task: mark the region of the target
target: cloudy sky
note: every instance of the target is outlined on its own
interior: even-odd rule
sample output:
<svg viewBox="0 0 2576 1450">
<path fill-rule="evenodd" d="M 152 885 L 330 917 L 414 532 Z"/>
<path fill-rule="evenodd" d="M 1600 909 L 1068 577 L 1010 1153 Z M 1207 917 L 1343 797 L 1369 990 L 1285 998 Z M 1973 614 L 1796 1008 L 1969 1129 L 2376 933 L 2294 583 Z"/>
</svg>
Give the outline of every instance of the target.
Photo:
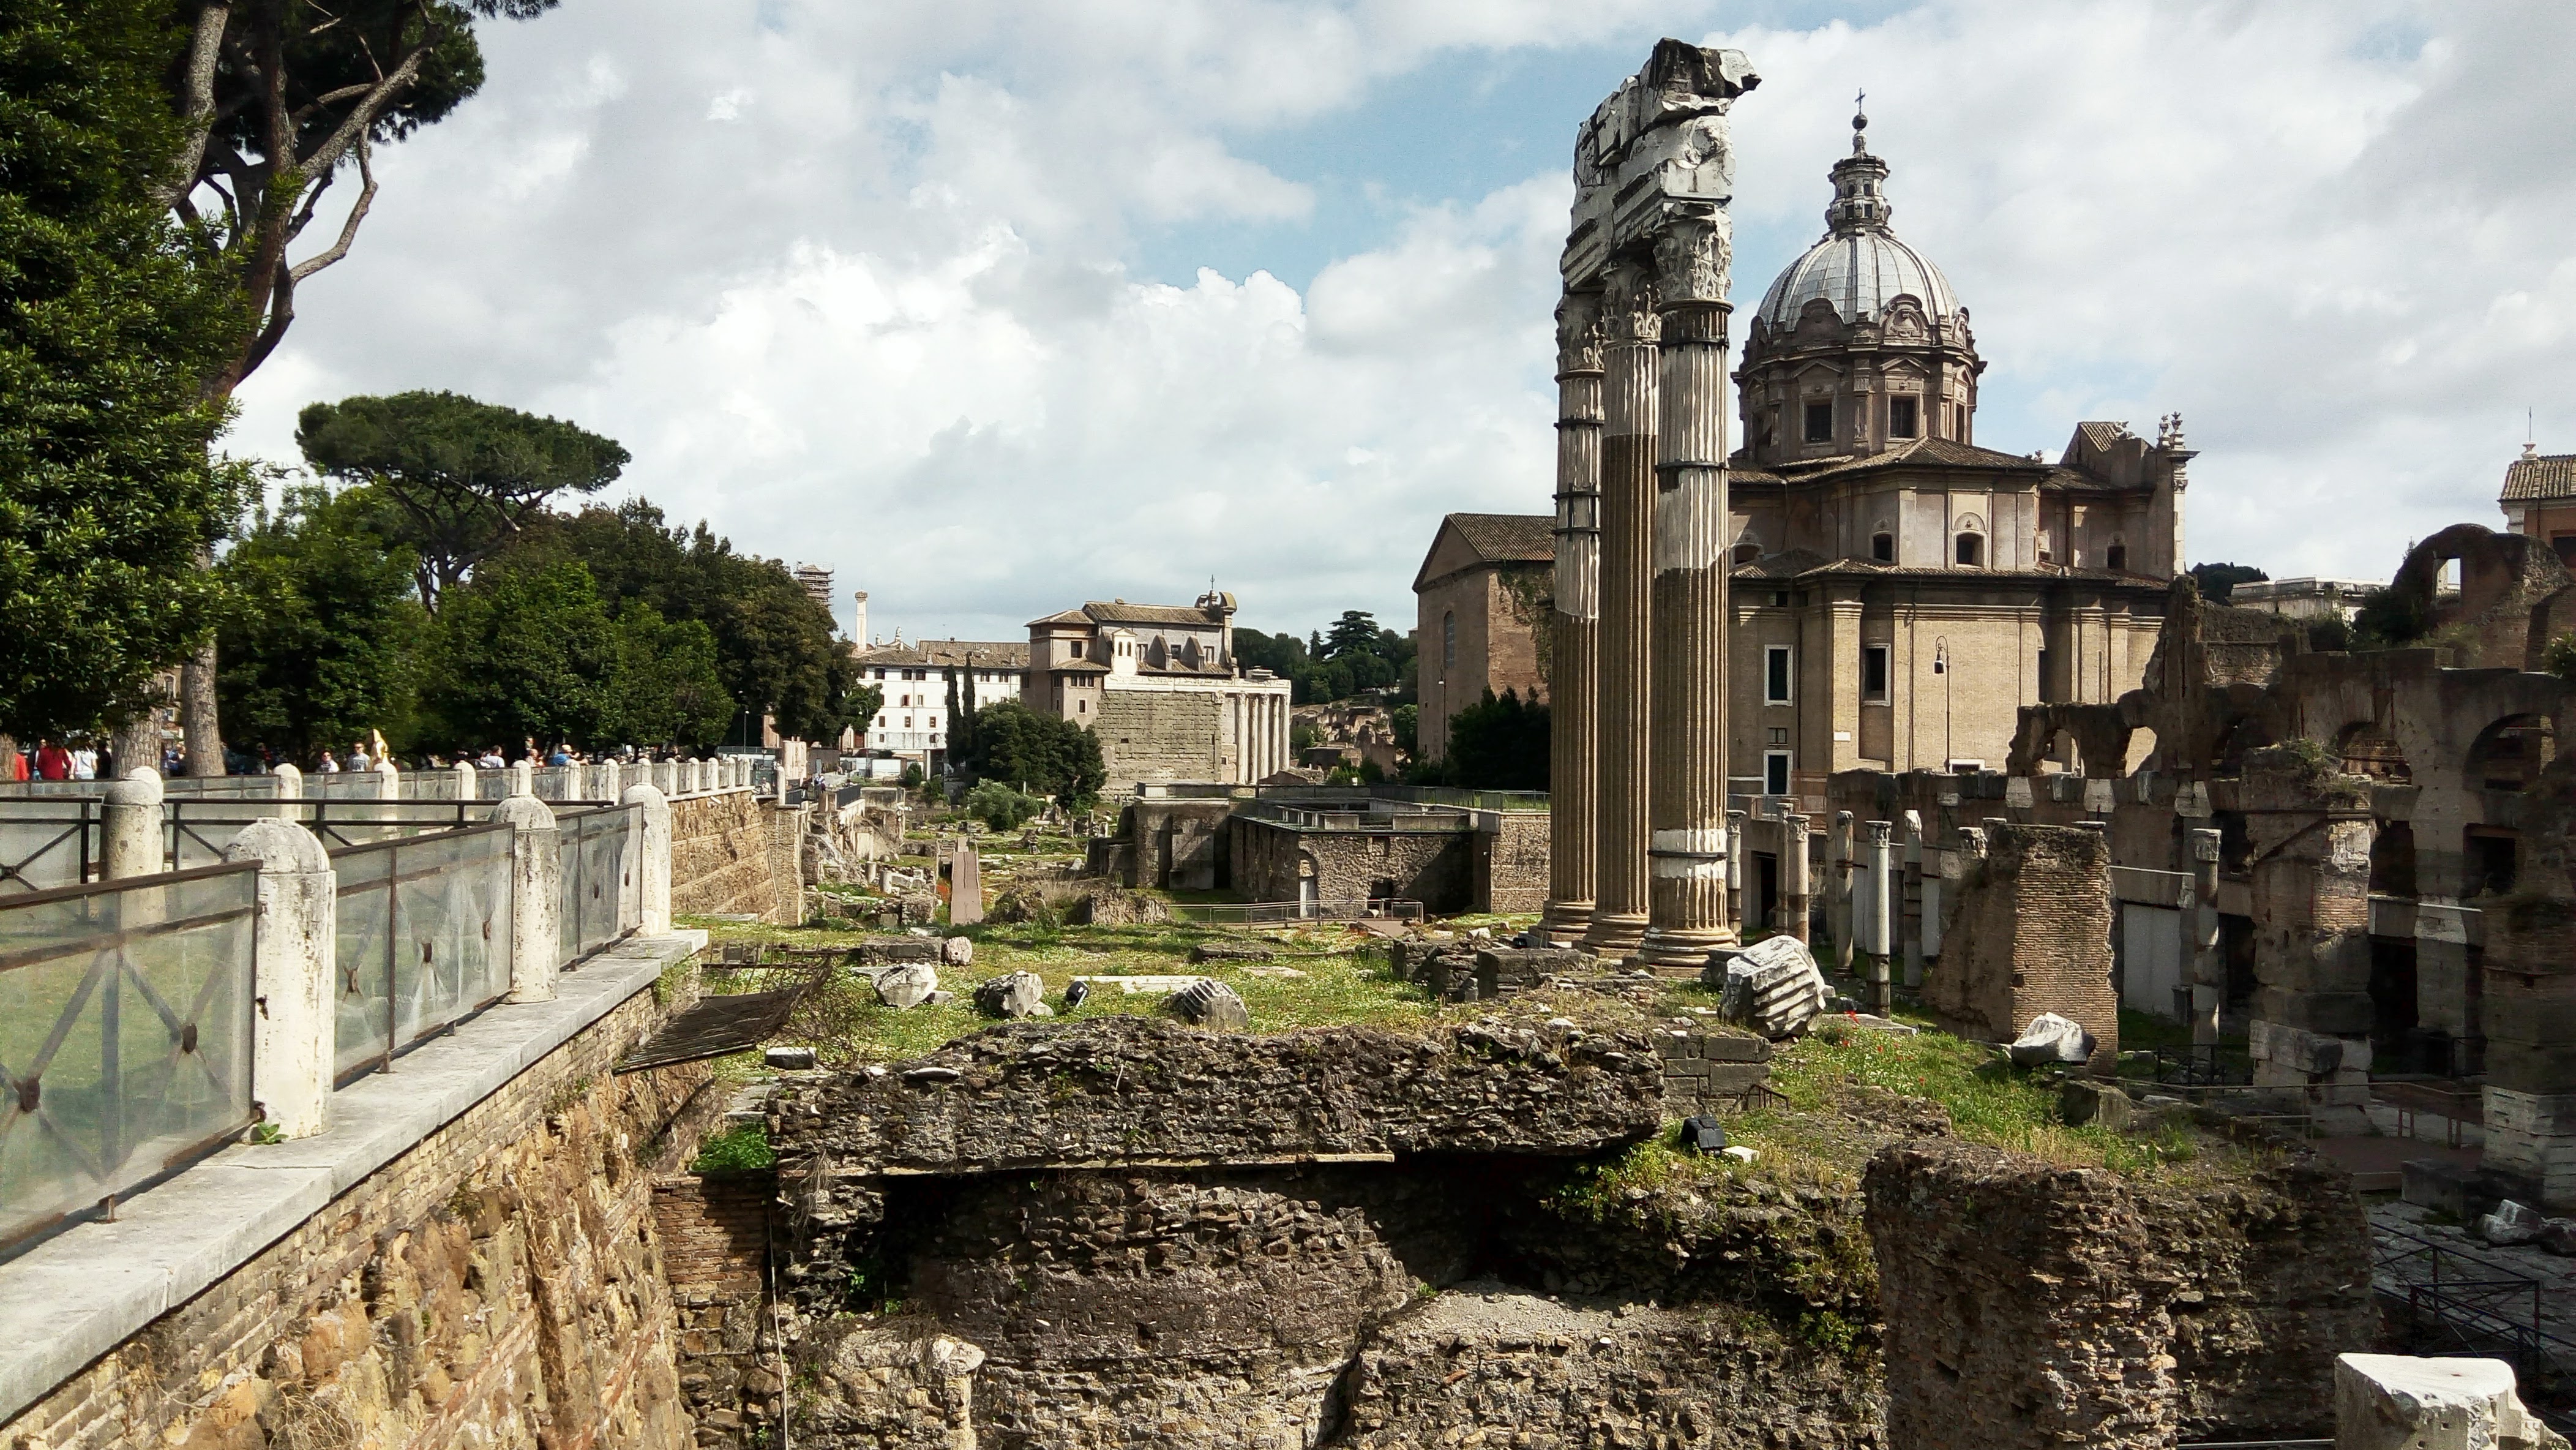
<svg viewBox="0 0 2576 1450">
<path fill-rule="evenodd" d="M 452 119 L 381 155 L 382 195 L 351 259 L 305 286 L 290 342 L 245 389 L 233 451 L 290 461 L 296 408 L 353 393 L 441 387 L 575 420 L 622 440 L 636 458 L 621 486 L 764 555 L 823 564 L 872 596 L 871 631 L 1015 639 L 1027 619 L 1091 596 L 1186 601 L 1215 577 L 1258 628 L 1307 630 L 1354 606 L 1409 626 L 1411 577 L 1444 511 L 1545 512 L 1552 465 L 1552 310 L 1573 128 L 1664 33 L 1747 49 L 1764 83 L 1737 107 L 1739 305 L 1816 237 L 1855 89 L 1865 87 L 1901 235 L 1942 266 L 1969 309 L 1986 359 L 1979 441 L 2054 455 L 2077 420 L 2184 416 L 2195 448 L 2188 553 L 2294 573 L 2385 577 L 2408 541 L 2458 519 L 2496 523 L 2495 490 L 2533 409 L 2543 450 L 2576 451 L 2576 145 L 2561 81 L 2576 53 L 2576 8 L 2556 0 L 1840 4 L 1611 0 L 939 0 L 568 0 L 540 21 L 486 26 L 489 84 Z"/>
</svg>

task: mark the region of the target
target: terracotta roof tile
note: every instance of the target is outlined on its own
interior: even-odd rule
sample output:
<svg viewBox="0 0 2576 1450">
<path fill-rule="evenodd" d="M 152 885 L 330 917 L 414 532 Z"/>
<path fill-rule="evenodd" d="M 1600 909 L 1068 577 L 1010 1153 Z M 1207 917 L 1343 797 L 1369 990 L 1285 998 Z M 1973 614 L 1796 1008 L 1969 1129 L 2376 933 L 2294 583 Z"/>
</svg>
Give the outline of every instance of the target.
<svg viewBox="0 0 2576 1450">
<path fill-rule="evenodd" d="M 2576 455 L 2543 455 L 2518 459 L 2509 465 L 2499 500 L 2523 500 L 2576 498 Z"/>
<path fill-rule="evenodd" d="M 1443 519 L 1485 560 L 1500 562 L 1553 561 L 1555 554 L 1552 515 L 1450 513 Z"/>
</svg>

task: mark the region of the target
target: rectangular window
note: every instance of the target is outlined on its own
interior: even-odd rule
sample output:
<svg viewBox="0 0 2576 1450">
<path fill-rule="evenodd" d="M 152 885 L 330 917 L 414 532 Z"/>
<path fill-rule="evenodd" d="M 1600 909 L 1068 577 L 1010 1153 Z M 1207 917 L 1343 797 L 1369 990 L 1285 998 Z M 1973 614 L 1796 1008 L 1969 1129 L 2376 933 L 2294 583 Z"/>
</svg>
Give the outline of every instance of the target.
<svg viewBox="0 0 2576 1450">
<path fill-rule="evenodd" d="M 1785 751 L 1767 751 L 1764 756 L 1764 792 L 1769 795 L 1782 796 L 1790 793 L 1792 753 Z"/>
<path fill-rule="evenodd" d="M 1785 704 L 1791 701 L 1792 675 L 1792 651 L 1790 647 L 1774 646 L 1765 649 L 1765 703 Z"/>
<path fill-rule="evenodd" d="M 1831 401 L 1808 402 L 1804 409 L 1804 440 L 1808 443 L 1830 443 L 1834 436 L 1834 407 Z"/>
<path fill-rule="evenodd" d="M 1884 702 L 1890 697 L 1890 656 L 1891 646 L 1883 644 L 1864 645 L 1862 653 L 1862 696 L 1864 700 Z"/>
<path fill-rule="evenodd" d="M 2042 704 L 2052 701 L 2050 672 L 2052 653 L 2049 649 L 2043 648 L 2036 651 L 2037 697 Z"/>
<path fill-rule="evenodd" d="M 1918 402 L 1914 397 L 1891 397 L 1889 431 L 1891 437 L 1915 438 L 1918 431 Z"/>
<path fill-rule="evenodd" d="M 1768 732 L 1768 743 L 1772 745 L 1786 745 L 1788 741 L 1788 731 L 1786 727 L 1769 727 Z"/>
</svg>

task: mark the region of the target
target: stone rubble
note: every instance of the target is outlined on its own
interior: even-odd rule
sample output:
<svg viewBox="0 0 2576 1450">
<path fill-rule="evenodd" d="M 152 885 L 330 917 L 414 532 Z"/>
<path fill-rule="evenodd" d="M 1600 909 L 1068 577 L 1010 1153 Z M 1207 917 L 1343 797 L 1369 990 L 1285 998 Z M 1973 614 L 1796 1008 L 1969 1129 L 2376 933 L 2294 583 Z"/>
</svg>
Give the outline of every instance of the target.
<svg viewBox="0 0 2576 1450">
<path fill-rule="evenodd" d="M 904 1010 L 923 1004 L 939 992 L 939 978 L 936 969 L 926 964 L 916 963 L 885 968 L 873 974 L 873 984 L 878 1000 L 889 1008 Z"/>
<path fill-rule="evenodd" d="M 2337 1357 L 2335 1368 L 2335 1413 L 2338 1450 L 2568 1450 L 2568 1442 L 2527 1411 L 2519 1397 L 2513 1368 L 2502 1360 L 2479 1358 L 2427 1358 L 2346 1352 Z"/>
<path fill-rule="evenodd" d="M 1713 953 L 1702 973 L 1703 983 L 1721 989 L 1721 1012 L 1727 1018 L 1776 1040 L 1799 1035 L 1824 1011 L 1830 992 L 1807 945 L 1785 935 L 1776 935 L 1742 950 Z"/>
<path fill-rule="evenodd" d="M 2079 1023 L 2055 1013 L 2042 1013 L 2032 1019 L 2009 1048 L 2010 1059 L 2018 1066 L 2033 1067 L 2045 1064 L 2080 1065 L 2090 1060 L 2094 1044 L 2093 1036 Z"/>
<path fill-rule="evenodd" d="M 1215 1031 L 1237 1032 L 1249 1030 L 1251 1023 L 1248 1007 L 1233 989 L 1212 979 L 1201 978 L 1171 995 L 1165 1002 L 1166 1010 L 1194 1025 Z"/>
<path fill-rule="evenodd" d="M 1044 982 L 1038 975 L 1024 971 L 1015 971 L 987 980 L 975 989 L 973 1001 L 978 1011 L 988 1016 L 1017 1019 L 1052 1015 L 1052 1010 L 1044 1000 Z"/>
</svg>

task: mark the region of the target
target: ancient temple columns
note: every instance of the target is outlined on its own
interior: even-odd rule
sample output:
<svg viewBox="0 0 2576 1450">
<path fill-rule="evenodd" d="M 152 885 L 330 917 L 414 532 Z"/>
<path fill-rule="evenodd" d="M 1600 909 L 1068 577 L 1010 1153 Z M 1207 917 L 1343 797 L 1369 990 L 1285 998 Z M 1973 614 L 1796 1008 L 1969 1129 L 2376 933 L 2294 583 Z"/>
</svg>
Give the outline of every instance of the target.
<svg viewBox="0 0 2576 1450">
<path fill-rule="evenodd" d="M 1550 891 L 1540 929 L 1551 941 L 1580 941 L 1594 914 L 1597 849 L 1596 780 L 1603 356 L 1601 294 L 1567 293 L 1558 310 L 1560 416 L 1558 433 L 1551 697 Z"/>
<path fill-rule="evenodd" d="M 1604 296 L 1605 364 L 1601 473 L 1600 613 L 1595 726 L 1597 740 L 1595 906 L 1583 945 L 1602 954 L 1624 955 L 1637 949 L 1648 925 L 1648 687 L 1659 363 L 1656 348 L 1660 325 L 1651 271 L 1640 262 L 1622 261 L 1609 268 Z"/>
<path fill-rule="evenodd" d="M 1649 965 L 1696 968 L 1713 949 L 1737 940 L 1727 912 L 1727 862 L 1731 847 L 1726 816 L 1728 562 L 1726 221 L 1721 211 L 1712 217 L 1675 219 L 1656 239 L 1660 389 L 1651 534 L 1651 714 L 1648 740 L 1650 921 L 1639 955 Z"/>
</svg>

